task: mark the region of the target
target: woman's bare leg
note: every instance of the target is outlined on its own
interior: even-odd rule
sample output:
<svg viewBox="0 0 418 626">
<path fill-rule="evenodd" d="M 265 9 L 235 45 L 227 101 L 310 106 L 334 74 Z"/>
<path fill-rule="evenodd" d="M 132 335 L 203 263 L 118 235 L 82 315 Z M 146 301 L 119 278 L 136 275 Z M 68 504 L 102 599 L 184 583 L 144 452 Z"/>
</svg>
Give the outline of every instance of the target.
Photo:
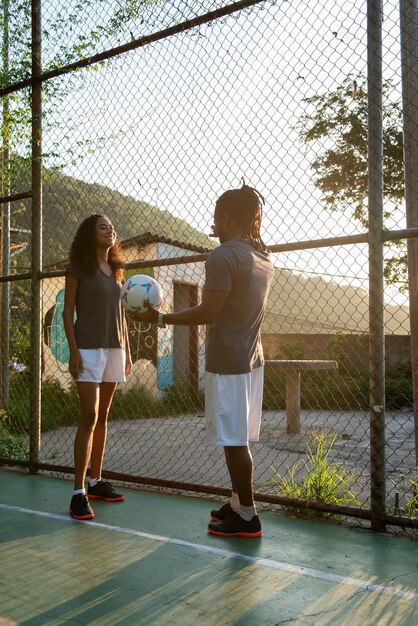
<svg viewBox="0 0 418 626">
<path fill-rule="evenodd" d="M 75 490 L 84 488 L 84 483 L 92 448 L 93 433 L 97 419 L 99 407 L 99 383 L 78 382 L 77 387 L 80 404 L 80 417 L 74 444 L 74 457 L 75 479 L 74 486 Z"/>
<path fill-rule="evenodd" d="M 91 478 L 97 478 L 101 477 L 102 467 L 107 435 L 107 419 L 113 396 L 117 386 L 117 383 L 104 382 L 100 384 L 99 397 L 98 418 L 94 429 L 92 446 L 91 451 L 91 467 L 90 474 Z"/>
</svg>

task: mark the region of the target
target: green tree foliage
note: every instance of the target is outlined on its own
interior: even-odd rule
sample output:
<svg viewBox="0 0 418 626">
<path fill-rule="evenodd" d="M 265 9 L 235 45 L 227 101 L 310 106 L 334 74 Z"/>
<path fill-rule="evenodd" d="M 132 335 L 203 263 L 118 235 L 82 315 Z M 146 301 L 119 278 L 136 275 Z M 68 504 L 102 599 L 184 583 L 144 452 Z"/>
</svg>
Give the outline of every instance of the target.
<svg viewBox="0 0 418 626">
<path fill-rule="evenodd" d="M 137 23 L 143 23 L 146 16 L 160 0 L 85 0 L 68 4 L 60 9 L 47 5 L 49 12 L 44 10 L 42 20 L 42 45 L 43 51 L 42 70 L 46 72 L 74 63 L 119 44 L 120 40 L 129 41 L 132 35 L 130 30 Z M 2 41 L 5 28 L 8 34 L 8 46 L 9 68 L 5 70 L 4 63 L 0 70 L 0 89 L 29 78 L 31 73 L 31 0 L 0 0 L 0 33 Z M 22 162 L 17 156 L 31 158 L 31 131 L 30 88 L 25 88 L 8 95 L 9 111 L 6 116 L 0 112 L 3 135 L 5 130 L 10 143 L 11 155 L 9 166 L 11 180 L 23 179 Z M 98 65 L 91 65 L 83 71 L 74 71 L 43 83 L 43 129 L 53 128 L 51 114 L 70 93 L 81 90 L 89 72 L 97 70 Z M 109 137 L 98 137 L 97 145 L 91 146 L 91 140 L 80 141 L 77 146 L 78 152 L 66 151 L 61 140 L 49 147 L 49 152 L 43 154 L 44 163 L 53 162 L 55 166 L 62 167 L 69 161 L 73 163 L 87 152 L 103 148 Z M 4 6 L 8 6 L 8 18 L 5 23 Z"/>
<path fill-rule="evenodd" d="M 368 117 L 366 81 L 363 75 L 349 76 L 334 91 L 304 99 L 308 110 L 299 120 L 297 127 L 301 141 L 311 146 L 314 151 L 311 161 L 314 185 L 320 190 L 325 208 L 332 212 L 343 212 L 363 227 L 368 228 Z M 383 159 L 385 208 L 384 219 L 386 224 L 401 211 L 404 194 L 402 111 L 399 101 L 390 98 L 395 89 L 390 81 L 385 81 L 383 89 Z M 399 244 L 399 254 L 386 256 L 385 277 L 391 282 L 406 279 L 406 252 L 403 244 Z"/>
</svg>

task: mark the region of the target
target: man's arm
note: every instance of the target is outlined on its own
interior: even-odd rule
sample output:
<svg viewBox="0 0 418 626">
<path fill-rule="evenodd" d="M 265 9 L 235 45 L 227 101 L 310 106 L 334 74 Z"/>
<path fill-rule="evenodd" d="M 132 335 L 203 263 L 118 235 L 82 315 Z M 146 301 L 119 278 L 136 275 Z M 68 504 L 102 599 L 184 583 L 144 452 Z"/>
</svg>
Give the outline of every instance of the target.
<svg viewBox="0 0 418 626">
<path fill-rule="evenodd" d="M 163 319 L 164 323 L 174 325 L 200 325 L 212 323 L 224 305 L 229 295 L 229 291 L 203 291 L 201 303 L 196 306 L 173 313 L 165 313 Z M 147 303 L 148 310 L 142 313 L 128 313 L 136 322 L 154 323 L 158 322 L 159 311 Z"/>
</svg>

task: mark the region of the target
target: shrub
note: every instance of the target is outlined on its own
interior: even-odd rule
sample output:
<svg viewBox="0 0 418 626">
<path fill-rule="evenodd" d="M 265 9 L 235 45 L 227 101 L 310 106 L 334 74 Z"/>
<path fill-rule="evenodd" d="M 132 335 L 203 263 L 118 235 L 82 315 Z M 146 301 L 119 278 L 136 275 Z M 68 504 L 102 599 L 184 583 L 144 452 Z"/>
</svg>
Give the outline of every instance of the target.
<svg viewBox="0 0 418 626">
<path fill-rule="evenodd" d="M 25 437 L 21 435 L 12 434 L 0 428 L 0 457 L 25 460 L 28 459 L 28 445 Z"/>
<path fill-rule="evenodd" d="M 412 375 L 410 366 L 400 365 L 388 367 L 386 371 L 385 389 L 386 401 L 386 407 L 389 409 L 399 409 L 406 406 L 413 407 Z"/>
<path fill-rule="evenodd" d="M 301 377 L 301 408 L 306 409 L 331 410 L 362 410 L 367 411 L 369 407 L 369 375 L 367 371 L 345 374 L 339 371 L 308 371 L 303 373 Z M 385 386 L 386 390 L 386 408 L 390 410 L 397 410 L 405 406 L 412 406 L 412 381 L 410 368 L 403 366 L 391 366 L 386 372 Z M 285 408 L 286 389 L 286 378 L 284 373 L 279 371 L 266 371 L 263 406 L 264 410 L 276 410 Z"/>
<path fill-rule="evenodd" d="M 203 393 L 199 392 L 197 395 L 192 393 L 189 386 L 184 383 L 175 383 L 168 388 L 162 401 L 162 406 L 165 414 L 188 413 L 192 413 L 198 410 L 204 410 L 204 398 Z"/>
<path fill-rule="evenodd" d="M 41 407 L 41 430 L 45 431 L 77 423 L 79 411 L 77 393 L 75 387 L 68 391 L 62 388 L 57 381 L 43 381 L 41 391 L 42 396 Z M 10 394 L 10 401 L 4 412 L 3 427 L 11 434 L 29 433 L 30 411 L 30 394 L 29 379 L 25 375 L 19 374 L 15 377 L 11 377 Z"/>
<path fill-rule="evenodd" d="M 301 386 L 301 408 L 335 410 L 367 410 L 369 406 L 369 388 L 368 373 L 360 374 L 356 376 L 350 375 L 342 375 L 337 371 L 314 371 L 305 373 L 302 377 Z"/>
<path fill-rule="evenodd" d="M 309 371 L 303 373 L 301 377 L 301 408 L 306 409 L 343 410 L 367 410 L 369 396 L 367 375 L 351 376 L 341 376 L 338 371 Z M 267 410 L 284 409 L 286 400 L 286 378 L 284 372 L 270 371 L 265 375 L 265 382 L 263 408 Z"/>
<path fill-rule="evenodd" d="M 68 391 L 62 388 L 60 384 L 56 381 L 43 381 L 41 392 L 42 396 L 41 411 L 41 425 L 42 431 L 51 430 L 63 426 L 73 425 L 78 423 L 79 407 L 77 392 L 75 386 Z"/>
<path fill-rule="evenodd" d="M 140 419 L 159 416 L 160 412 L 159 407 L 159 403 L 153 396 L 150 391 L 143 387 L 138 387 L 122 393 L 121 390 L 116 390 L 110 411 L 110 419 L 115 420 L 127 420 Z"/>
</svg>

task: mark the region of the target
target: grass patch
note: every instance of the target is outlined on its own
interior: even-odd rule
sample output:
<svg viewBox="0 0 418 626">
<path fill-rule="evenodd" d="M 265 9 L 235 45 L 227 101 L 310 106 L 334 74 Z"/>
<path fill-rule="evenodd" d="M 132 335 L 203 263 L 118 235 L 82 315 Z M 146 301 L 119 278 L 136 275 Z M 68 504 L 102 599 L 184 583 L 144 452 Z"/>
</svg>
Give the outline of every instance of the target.
<svg viewBox="0 0 418 626">
<path fill-rule="evenodd" d="M 315 445 L 307 444 L 307 460 L 299 461 L 288 468 L 286 474 L 281 474 L 272 466 L 273 475 L 263 486 L 273 486 L 273 490 L 277 495 L 297 499 L 336 505 L 361 506 L 351 489 L 352 484 L 356 481 L 354 477 L 348 470 L 343 468 L 342 463 L 329 460 L 330 453 L 335 443 L 336 436 L 331 437 L 320 433 L 315 435 L 314 440 Z M 324 513 L 320 516 L 328 516 L 332 514 Z M 306 508 L 297 510 L 306 512 Z"/>
<path fill-rule="evenodd" d="M 412 485 L 413 496 L 408 499 L 406 504 L 405 511 L 406 515 L 413 518 L 418 518 L 418 468 L 416 471 L 416 478 L 414 481 L 410 481 Z"/>
</svg>

